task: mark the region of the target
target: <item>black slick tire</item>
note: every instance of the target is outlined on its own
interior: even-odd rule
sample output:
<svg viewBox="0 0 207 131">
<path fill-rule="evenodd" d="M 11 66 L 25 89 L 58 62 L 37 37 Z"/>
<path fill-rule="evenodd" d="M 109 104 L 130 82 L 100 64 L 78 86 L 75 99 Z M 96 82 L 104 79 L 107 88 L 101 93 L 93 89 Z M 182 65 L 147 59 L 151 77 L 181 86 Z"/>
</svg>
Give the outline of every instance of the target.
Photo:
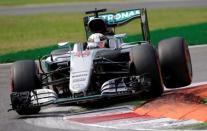
<svg viewBox="0 0 207 131">
<path fill-rule="evenodd" d="M 159 42 L 158 48 L 158 52 L 162 70 L 164 83 L 167 88 L 177 88 L 189 85 L 192 81 L 192 68 L 191 59 L 187 43 L 186 42 L 183 37 L 173 37 Z"/>
<path fill-rule="evenodd" d="M 156 51 L 155 50 L 150 44 L 144 44 L 140 45 L 133 47 L 130 53 L 130 57 L 133 65 L 134 65 L 134 69 L 137 75 L 149 74 L 151 77 L 152 81 L 152 85 L 150 89 L 146 92 L 144 92 L 144 95 L 151 98 L 161 96 L 163 92 L 163 84 L 162 79 L 160 66 Z"/>
<path fill-rule="evenodd" d="M 40 81 L 38 78 L 37 74 L 38 70 L 36 65 L 34 61 L 30 60 L 25 60 L 23 61 L 18 61 L 13 64 L 11 70 L 11 78 L 12 92 L 20 92 L 31 91 L 35 89 L 41 88 Z M 30 106 L 22 108 L 21 109 L 17 109 L 16 112 L 21 115 L 37 114 L 40 110 L 40 107 L 28 107 Z"/>
</svg>

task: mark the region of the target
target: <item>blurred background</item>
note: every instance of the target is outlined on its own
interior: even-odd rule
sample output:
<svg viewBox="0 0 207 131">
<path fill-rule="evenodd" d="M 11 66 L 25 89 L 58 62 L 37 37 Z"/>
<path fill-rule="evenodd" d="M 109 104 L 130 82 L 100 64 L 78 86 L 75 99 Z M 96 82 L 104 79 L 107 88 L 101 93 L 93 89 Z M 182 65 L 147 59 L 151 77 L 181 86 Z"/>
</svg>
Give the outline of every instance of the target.
<svg viewBox="0 0 207 131">
<path fill-rule="evenodd" d="M 0 63 L 12 62 L 21 59 L 36 59 L 56 48 L 58 42 L 62 42 L 69 41 L 73 42 L 80 41 L 86 41 L 83 23 L 84 12 L 96 8 L 107 8 L 109 12 L 115 12 L 121 10 L 135 8 L 147 8 L 149 24 L 151 35 L 151 40 L 154 46 L 156 46 L 160 40 L 174 36 L 182 36 L 188 41 L 189 45 L 198 45 L 207 43 L 207 0 L 106 0 L 52 0 L 0 0 Z M 138 40 L 140 35 L 140 24 L 138 20 L 136 20 L 121 28 L 117 28 L 116 33 L 127 33 L 127 37 L 124 41 L 131 41 Z"/>
</svg>

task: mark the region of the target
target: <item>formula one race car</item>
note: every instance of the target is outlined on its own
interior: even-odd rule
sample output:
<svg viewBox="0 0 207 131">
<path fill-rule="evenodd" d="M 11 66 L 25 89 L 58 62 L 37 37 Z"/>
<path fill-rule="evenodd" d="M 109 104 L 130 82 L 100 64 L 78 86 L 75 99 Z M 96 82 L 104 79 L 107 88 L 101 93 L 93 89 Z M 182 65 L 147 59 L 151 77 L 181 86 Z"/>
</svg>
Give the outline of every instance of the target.
<svg viewBox="0 0 207 131">
<path fill-rule="evenodd" d="M 167 88 L 177 88 L 189 85 L 192 80 L 192 69 L 191 60 L 188 47 L 186 41 L 180 37 L 175 37 L 160 41 L 157 49 L 153 48 L 150 42 L 150 38 L 147 15 L 146 9 L 136 9 L 126 10 L 115 13 L 100 13 L 106 11 L 106 9 L 95 10 L 86 12 L 86 14 L 94 14 L 84 17 L 84 25 L 86 33 L 87 41 L 86 43 L 76 43 L 73 45 L 66 43 L 60 43 L 61 48 L 53 51 L 48 55 L 43 57 L 39 60 L 39 64 L 32 60 L 24 60 L 15 62 L 12 66 L 11 71 L 11 85 L 12 91 L 10 96 L 11 98 L 12 107 L 18 114 L 23 115 L 34 114 L 39 112 L 41 107 L 51 104 L 65 104 L 78 103 L 104 99 L 116 99 L 117 97 L 145 95 L 151 97 L 157 97 L 162 95 L 164 86 Z M 137 18 L 140 19 L 143 40 L 136 42 L 125 43 L 123 40 L 126 34 L 115 34 L 115 28 L 126 24 L 130 21 Z"/>
</svg>

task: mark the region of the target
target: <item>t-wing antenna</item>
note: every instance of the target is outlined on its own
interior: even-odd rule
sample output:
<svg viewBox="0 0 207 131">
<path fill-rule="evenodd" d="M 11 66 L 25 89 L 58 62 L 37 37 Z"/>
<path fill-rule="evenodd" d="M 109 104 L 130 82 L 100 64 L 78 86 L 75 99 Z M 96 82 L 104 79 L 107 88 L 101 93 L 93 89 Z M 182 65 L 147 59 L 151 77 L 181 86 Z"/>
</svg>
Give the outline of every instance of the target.
<svg viewBox="0 0 207 131">
<path fill-rule="evenodd" d="M 87 14 L 94 14 L 95 18 L 98 18 L 98 13 L 102 12 L 106 12 L 108 10 L 106 9 L 99 9 L 98 11 L 96 7 L 95 10 L 93 10 L 85 12 Z"/>
</svg>

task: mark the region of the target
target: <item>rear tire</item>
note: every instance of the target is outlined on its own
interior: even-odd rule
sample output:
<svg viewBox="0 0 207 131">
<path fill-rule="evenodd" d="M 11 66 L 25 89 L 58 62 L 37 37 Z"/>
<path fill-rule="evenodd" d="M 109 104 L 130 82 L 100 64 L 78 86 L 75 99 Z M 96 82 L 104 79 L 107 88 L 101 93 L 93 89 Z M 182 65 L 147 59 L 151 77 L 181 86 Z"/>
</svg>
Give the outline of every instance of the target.
<svg viewBox="0 0 207 131">
<path fill-rule="evenodd" d="M 164 83 L 167 88 L 176 88 L 185 86 L 189 85 L 192 81 L 192 67 L 190 55 L 188 47 L 184 39 L 180 37 L 174 37 L 169 39 L 163 40 L 159 43 L 158 48 L 159 57 L 161 65 L 161 69 L 162 69 Z"/>
<path fill-rule="evenodd" d="M 159 61 L 155 50 L 150 44 L 144 44 L 137 46 L 133 47 L 130 53 L 131 61 L 132 59 L 132 63 L 134 66 L 134 70 L 135 68 L 136 75 L 149 74 L 151 77 L 152 81 L 152 85 L 150 89 L 146 92 L 144 94 L 145 96 L 150 97 L 156 97 L 161 96 L 161 95 L 163 92 L 163 85 L 161 73 Z"/>
<path fill-rule="evenodd" d="M 37 76 L 38 71 L 37 67 L 34 61 L 30 60 L 26 60 L 22 61 L 18 61 L 14 63 L 11 69 L 12 88 L 12 92 L 20 92 L 33 91 L 33 90 L 41 88 L 40 79 L 39 81 L 38 74 Z M 37 114 L 40 110 L 40 107 L 31 107 L 27 106 L 29 107 L 19 108 L 21 109 L 16 109 L 16 112 L 21 115 Z"/>
</svg>

